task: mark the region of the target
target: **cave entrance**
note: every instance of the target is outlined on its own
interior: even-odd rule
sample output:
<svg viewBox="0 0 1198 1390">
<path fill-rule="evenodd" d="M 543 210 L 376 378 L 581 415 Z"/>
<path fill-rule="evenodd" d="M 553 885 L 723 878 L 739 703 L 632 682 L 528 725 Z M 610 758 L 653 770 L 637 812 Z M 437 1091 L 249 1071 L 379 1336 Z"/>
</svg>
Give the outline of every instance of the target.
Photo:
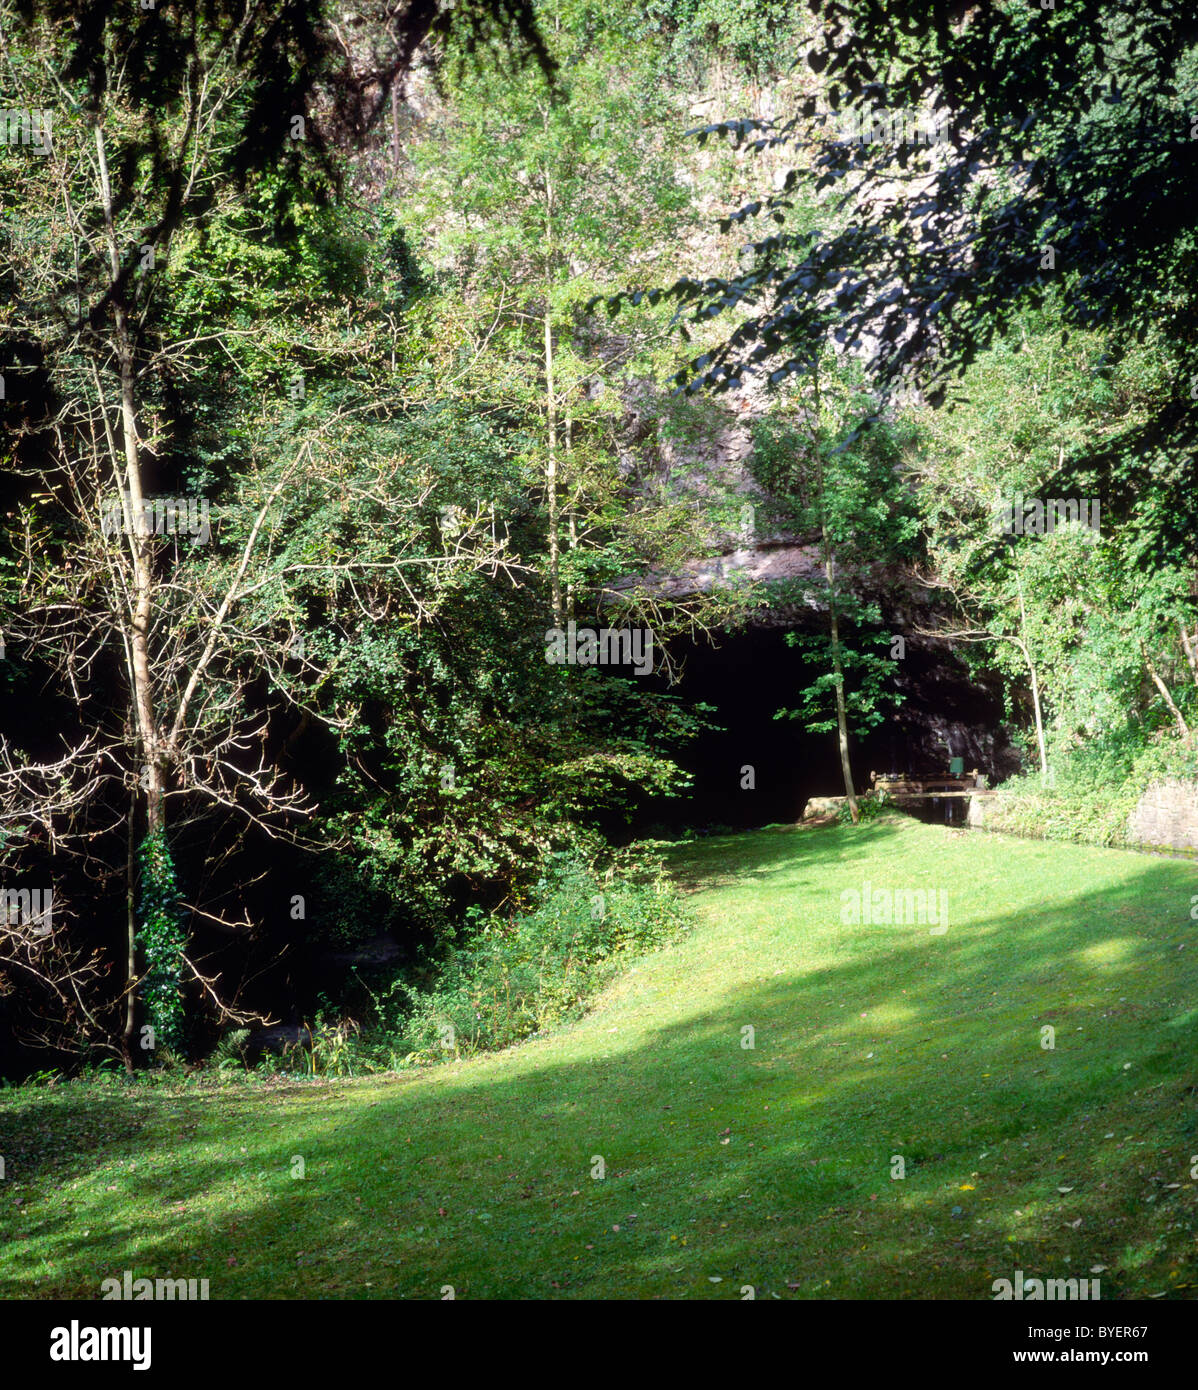
<svg viewBox="0 0 1198 1390">
<path fill-rule="evenodd" d="M 798 650 L 787 645 L 783 629 L 750 630 L 721 638 L 719 647 L 676 643 L 671 652 L 684 666 L 682 681 L 670 689 L 691 707 L 702 704 L 716 707 L 707 717 L 715 727 L 703 731 L 677 759 L 694 779 L 689 796 L 657 800 L 646 809 L 642 830 L 657 828 L 673 835 L 687 828 L 747 828 L 799 820 L 809 797 L 844 795 L 836 734 L 810 734 L 797 719 L 775 719 L 777 710 L 797 703 L 798 692 L 810 682 L 812 669 Z M 902 726 L 890 720 L 864 738 L 850 738 L 850 753 L 858 791 L 868 788 L 870 771 L 903 771 L 910 755 Z M 666 689 L 664 677 L 652 676 Z"/>
<path fill-rule="evenodd" d="M 658 671 L 648 678 L 693 707 L 702 703 L 716 708 L 707 717 L 713 724 L 680 753 L 678 761 L 692 775 L 693 789 L 688 796 L 656 799 L 644 808 L 634 827 L 635 833 L 676 835 L 686 829 L 747 828 L 798 821 L 810 797 L 844 795 L 836 733 L 810 734 L 797 719 L 775 719 L 777 709 L 794 706 L 814 669 L 785 640 L 786 628 L 750 629 L 720 638 L 717 648 L 701 643 L 674 643 L 670 652 L 684 666 L 681 683 L 671 688 Z M 906 699 L 886 721 L 863 737 L 850 737 L 850 753 L 857 792 L 869 790 L 871 772 L 932 775 L 947 771 L 951 757 L 964 757 L 966 769 L 978 768 L 993 779 L 1008 775 L 1018 763 L 1001 726 L 1002 704 L 995 694 L 976 685 L 951 652 L 908 645 L 904 660 L 896 665 L 896 684 Z M 941 800 L 911 803 L 911 813 L 924 820 L 960 821 L 967 803 Z"/>
</svg>

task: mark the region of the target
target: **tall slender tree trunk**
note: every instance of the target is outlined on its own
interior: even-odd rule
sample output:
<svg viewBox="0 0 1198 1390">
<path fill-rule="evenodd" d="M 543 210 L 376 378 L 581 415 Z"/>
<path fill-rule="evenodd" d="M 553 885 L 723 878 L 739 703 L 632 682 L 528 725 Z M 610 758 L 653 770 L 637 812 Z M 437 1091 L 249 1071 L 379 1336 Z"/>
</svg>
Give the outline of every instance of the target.
<svg viewBox="0 0 1198 1390">
<path fill-rule="evenodd" d="M 149 544 L 150 528 L 144 505 L 144 489 L 136 420 L 136 389 L 135 360 L 126 287 L 122 272 L 103 131 L 97 123 L 95 134 L 106 235 L 110 259 L 116 356 L 120 385 L 120 403 L 127 503 L 121 504 L 133 566 L 133 609 L 130 622 L 129 645 L 135 719 L 143 762 L 141 785 L 146 797 L 146 830 L 151 835 L 165 828 L 164 783 L 165 771 L 155 712 L 149 645 L 149 631 L 154 599 L 154 586 Z M 128 814 L 126 961 L 126 995 L 123 1043 L 126 1071 L 133 1072 L 137 976 L 135 874 L 136 799 L 133 795 Z"/>
<path fill-rule="evenodd" d="M 546 480 L 548 527 L 549 572 L 554 625 L 560 629 L 565 620 L 560 568 L 560 511 L 558 501 L 558 466 L 557 413 L 552 327 L 552 292 L 555 257 L 554 242 L 554 186 L 547 164 L 544 171 L 544 200 L 545 222 L 544 265 L 545 299 L 544 318 L 544 357 L 546 382 L 547 446 Z M 545 132 L 549 130 L 549 106 L 540 107 Z"/>
<path fill-rule="evenodd" d="M 572 556 L 578 545 L 575 500 L 571 495 L 567 505 L 567 547 Z M 573 433 L 573 415 L 568 409 L 565 419 L 565 453 L 567 461 L 567 480 L 574 476 L 571 464 Z M 565 586 L 565 606 L 567 617 L 572 620 L 575 616 L 575 596 L 573 582 L 568 580 Z"/>
<path fill-rule="evenodd" d="M 547 429 L 547 453 L 546 476 L 548 523 L 549 570 L 554 625 L 561 628 L 564 618 L 564 610 L 560 571 L 560 540 L 559 531 L 557 425 L 551 316 L 549 285 L 547 281 L 544 321 L 544 354 L 546 379 Z"/>
<path fill-rule="evenodd" d="M 137 967 L 135 885 L 135 862 L 136 804 L 131 798 L 127 816 L 126 941 L 126 979 L 125 1020 L 122 1037 L 122 1043 L 126 1073 L 131 1075 L 134 1071 L 134 1039 L 136 1028 L 136 994 L 134 986 L 137 978 Z"/>
<path fill-rule="evenodd" d="M 1042 781 L 1047 781 L 1048 769 L 1042 709 L 1036 668 L 1027 641 L 1026 613 L 1022 583 L 1017 567 L 1015 575 L 1020 610 L 1021 638 L 1020 644 L 1029 670 L 1030 681 Z"/>
<path fill-rule="evenodd" d="M 1030 683 L 1034 709 L 1034 716 L 1042 781 L 1046 781 L 1048 776 L 1048 769 L 1041 703 L 1035 666 L 1028 654 L 1028 664 L 1030 676 Z"/>
<path fill-rule="evenodd" d="M 134 569 L 134 601 L 130 634 L 135 712 L 144 765 L 143 785 L 147 798 L 147 831 L 152 834 L 165 825 L 163 768 L 155 716 L 148 639 L 154 591 L 149 552 L 149 525 L 145 514 L 143 482 L 136 423 L 135 364 L 125 285 L 122 276 L 103 132 L 97 124 L 95 132 L 106 233 L 111 263 L 116 354 L 120 383 L 122 430 L 129 512 L 127 522 Z"/>
<path fill-rule="evenodd" d="M 838 742 L 843 782 L 853 824 L 859 823 L 859 811 L 854 784 L 849 751 L 846 700 L 839 623 L 834 556 L 828 531 L 823 460 L 819 450 L 819 430 L 821 415 L 821 399 L 818 365 L 813 373 L 814 391 L 814 422 L 812 434 L 812 449 L 818 479 L 822 551 L 829 602 L 830 638 L 837 718 Z"/>
<path fill-rule="evenodd" d="M 565 621 L 560 569 L 560 512 L 558 502 L 558 465 L 557 414 L 552 327 L 552 312 L 554 197 L 553 183 L 546 168 L 545 175 L 545 236 L 544 259 L 545 274 L 544 355 L 546 386 L 547 436 L 548 453 L 546 471 L 550 587 L 554 624 L 560 629 Z M 543 122 L 548 129 L 548 107 L 543 110 Z"/>
<path fill-rule="evenodd" d="M 826 580 L 829 594 L 831 653 L 835 687 L 839 749 L 843 781 L 853 823 L 859 823 L 859 814 L 849 753 L 847 716 L 834 569 L 834 562 L 825 522 L 822 533 Z"/>
</svg>

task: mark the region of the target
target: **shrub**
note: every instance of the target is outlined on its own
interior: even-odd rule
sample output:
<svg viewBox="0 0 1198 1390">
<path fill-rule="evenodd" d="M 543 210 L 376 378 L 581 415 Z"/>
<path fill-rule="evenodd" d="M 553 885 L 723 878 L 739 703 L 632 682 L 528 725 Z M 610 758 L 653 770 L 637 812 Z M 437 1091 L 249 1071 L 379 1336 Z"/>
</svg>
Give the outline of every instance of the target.
<svg viewBox="0 0 1198 1390">
<path fill-rule="evenodd" d="M 219 1070 L 228 1070 L 246 1066 L 246 1046 L 250 1037 L 250 1030 L 246 1028 L 235 1028 L 223 1035 L 214 1048 L 208 1058 L 209 1064 L 215 1066 Z"/>
<path fill-rule="evenodd" d="M 1195 775 L 1195 752 L 1178 738 L 1166 735 L 1150 739 L 1099 738 L 1057 757 L 1051 765 L 1052 778 L 1046 786 L 1036 770 L 1006 781 L 986 809 L 985 828 L 1054 840 L 1067 840 L 1109 847 L 1127 845 L 1128 817 L 1149 785 L 1160 778 Z"/>
<path fill-rule="evenodd" d="M 683 929 L 682 905 L 655 844 L 645 843 L 610 852 L 602 867 L 574 855 L 557 855 L 533 888 L 522 911 L 487 915 L 477 907 L 467 910 L 458 941 L 432 971 L 433 983 L 420 986 L 401 973 L 379 993 L 360 980 L 373 1002 L 374 1017 L 369 1028 L 336 1013 L 328 1003 L 318 1011 L 306 1037 L 257 1063 L 259 1072 L 293 1075 L 351 1076 L 503 1048 L 577 1015 L 623 959 L 668 943 Z M 242 1029 L 224 1037 L 209 1058 L 219 1073 L 241 1065 L 246 1040 Z"/>
<path fill-rule="evenodd" d="M 867 792 L 857 798 L 859 822 L 864 823 L 873 821 L 895 808 L 887 805 L 884 799 L 873 792 Z M 839 824 L 852 824 L 851 808 L 847 799 L 837 808 L 836 819 Z"/>
<path fill-rule="evenodd" d="M 508 920 L 493 914 L 449 957 L 434 988 L 413 995 L 406 1031 L 413 1061 L 501 1048 L 538 1033 L 555 1023 L 580 1015 L 591 995 L 610 977 L 619 959 L 663 945 L 678 934 L 683 924 L 680 901 L 657 856 L 637 847 L 619 853 L 604 873 L 573 858 L 560 857 L 535 887 L 529 910 Z"/>
</svg>

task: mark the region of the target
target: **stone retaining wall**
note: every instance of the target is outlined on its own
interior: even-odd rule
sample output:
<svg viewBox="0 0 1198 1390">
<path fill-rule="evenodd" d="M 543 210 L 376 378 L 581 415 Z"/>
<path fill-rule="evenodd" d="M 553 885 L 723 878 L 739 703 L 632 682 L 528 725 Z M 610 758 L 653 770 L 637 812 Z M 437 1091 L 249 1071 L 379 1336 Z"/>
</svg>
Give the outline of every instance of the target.
<svg viewBox="0 0 1198 1390">
<path fill-rule="evenodd" d="M 1143 794 L 1128 818 L 1125 831 L 1126 844 L 1156 850 L 1195 854 L 1198 850 L 1198 780 L 1168 779 L 1151 784 Z M 985 828 L 988 820 L 996 822 L 993 828 L 1003 828 L 1000 808 L 997 817 L 987 817 L 988 810 L 1002 807 L 1003 801 L 984 795 L 969 798 L 966 822 L 971 828 Z"/>
<path fill-rule="evenodd" d="M 1135 843 L 1179 849 L 1198 849 L 1198 782 L 1172 779 L 1153 784 L 1147 789 L 1129 818 L 1127 832 L 1129 840 Z"/>
</svg>

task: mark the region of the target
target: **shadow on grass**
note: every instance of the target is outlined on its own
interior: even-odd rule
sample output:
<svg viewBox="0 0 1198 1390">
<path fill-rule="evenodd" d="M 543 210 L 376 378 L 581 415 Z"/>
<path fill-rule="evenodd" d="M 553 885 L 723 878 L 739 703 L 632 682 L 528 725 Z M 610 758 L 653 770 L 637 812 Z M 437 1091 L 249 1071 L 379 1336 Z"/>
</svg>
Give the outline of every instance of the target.
<svg viewBox="0 0 1198 1390">
<path fill-rule="evenodd" d="M 661 1024 L 647 1039 L 628 1046 L 595 1015 L 556 1040 L 390 1082 L 367 1082 L 278 1116 L 278 1140 L 263 1137 L 268 1115 L 255 1093 L 219 1098 L 225 1133 L 184 1142 L 136 1179 L 137 1210 L 163 1214 L 131 1230 L 94 1189 L 79 1193 L 73 1213 L 38 1229 L 56 1272 L 45 1293 L 77 1293 L 124 1269 L 208 1275 L 214 1297 L 439 1297 L 447 1284 L 461 1297 L 739 1297 L 742 1285 L 782 1297 L 990 1298 L 991 1281 L 1021 1267 L 1029 1276 L 1103 1278 L 1103 1297 L 1194 1296 L 1196 1199 L 1188 1168 L 1198 1143 L 1193 1092 L 1195 967 L 1187 933 L 1191 867 L 1155 864 L 1062 905 L 999 907 L 939 938 L 917 928 L 838 936 L 834 961 L 772 980 L 728 985 L 717 1002 Z M 753 879 L 849 866 L 901 829 L 882 822 L 845 836 L 823 830 L 709 840 L 686 857 L 710 888 L 712 867 L 753 867 Z M 591 1054 L 553 1061 L 553 1052 L 591 1045 Z M 289 1179 L 297 1151 L 307 1165 L 303 1182 Z"/>
<path fill-rule="evenodd" d="M 836 824 L 780 826 L 744 834 L 730 834 L 675 844 L 666 855 L 667 869 L 684 892 L 715 890 L 742 881 L 746 874 L 761 880 L 776 872 L 804 868 L 826 868 L 867 854 L 881 843 L 900 835 L 908 822 L 897 816 L 888 816 L 856 829 L 849 838 Z"/>
</svg>

